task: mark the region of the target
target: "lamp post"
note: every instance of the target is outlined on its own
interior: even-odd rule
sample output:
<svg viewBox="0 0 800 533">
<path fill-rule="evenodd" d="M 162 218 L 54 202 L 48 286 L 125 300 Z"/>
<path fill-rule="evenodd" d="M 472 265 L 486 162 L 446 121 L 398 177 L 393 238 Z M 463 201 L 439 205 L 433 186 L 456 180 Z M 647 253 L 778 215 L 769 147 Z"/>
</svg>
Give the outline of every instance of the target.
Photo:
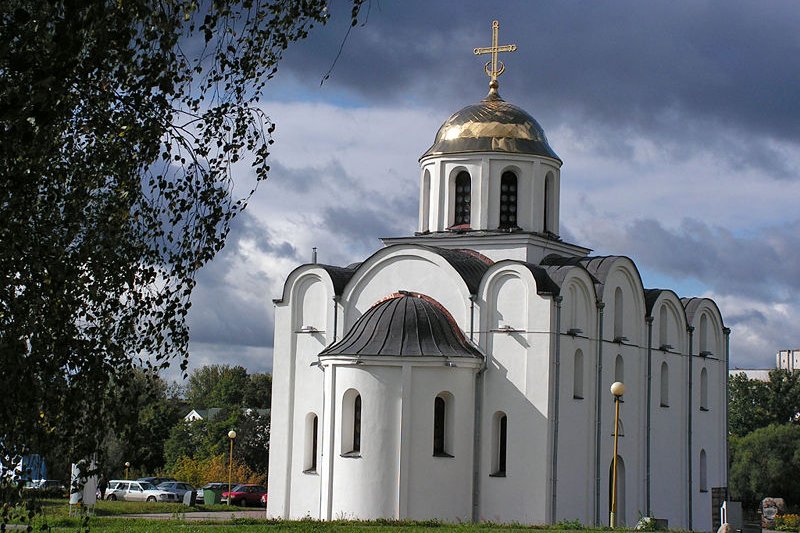
<svg viewBox="0 0 800 533">
<path fill-rule="evenodd" d="M 614 397 L 615 405 L 615 413 L 614 434 L 613 453 L 611 509 L 609 523 L 610 528 L 616 528 L 617 495 L 617 459 L 618 443 L 619 417 L 620 403 L 622 403 L 622 396 L 625 391 L 625 385 L 621 382 L 614 382 L 609 389 Z"/>
<path fill-rule="evenodd" d="M 125 469 L 125 479 L 128 479 L 129 469 L 131 465 L 131 463 L 127 461 L 124 463 Z"/>
<path fill-rule="evenodd" d="M 228 437 L 230 441 L 229 464 L 229 473 L 228 494 L 227 503 L 230 507 L 231 503 L 232 473 L 232 457 L 234 442 L 237 436 L 236 431 L 232 430 L 228 432 Z"/>
</svg>

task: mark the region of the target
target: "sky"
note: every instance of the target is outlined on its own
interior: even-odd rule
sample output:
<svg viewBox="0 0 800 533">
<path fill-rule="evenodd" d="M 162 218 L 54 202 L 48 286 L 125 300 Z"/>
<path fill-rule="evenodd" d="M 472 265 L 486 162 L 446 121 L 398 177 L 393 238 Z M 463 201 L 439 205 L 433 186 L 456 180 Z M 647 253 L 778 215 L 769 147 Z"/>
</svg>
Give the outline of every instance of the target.
<svg viewBox="0 0 800 533">
<path fill-rule="evenodd" d="M 472 48 L 491 45 L 491 20 L 500 21 L 500 44 L 516 43 L 517 52 L 500 55 L 507 68 L 499 80 L 501 97 L 535 116 L 561 160 L 561 237 L 594 250 L 592 255 L 623 254 L 635 260 L 647 288 L 673 288 L 681 297 L 704 296 L 716 300 L 731 334 L 731 367 L 771 368 L 778 350 L 800 346 L 800 134 L 800 9 L 795 1 L 608 1 L 370 1 L 363 7 L 358 25 L 347 35 L 351 3 L 332 0 L 329 23 L 287 50 L 275 79 L 265 88 L 260 105 L 276 124 L 269 179 L 261 184 L 247 209 L 235 221 L 225 249 L 199 273 L 191 314 L 190 370 L 206 364 L 241 364 L 253 373 L 272 370 L 273 299 L 280 296 L 286 276 L 298 265 L 310 262 L 313 246 L 318 248 L 319 262 L 343 266 L 364 259 L 382 246 L 378 237 L 411 235 L 417 227 L 419 158 L 432 143 L 438 127 L 454 112 L 485 97 L 488 80 L 482 69 L 487 56 L 474 57 Z"/>
</svg>

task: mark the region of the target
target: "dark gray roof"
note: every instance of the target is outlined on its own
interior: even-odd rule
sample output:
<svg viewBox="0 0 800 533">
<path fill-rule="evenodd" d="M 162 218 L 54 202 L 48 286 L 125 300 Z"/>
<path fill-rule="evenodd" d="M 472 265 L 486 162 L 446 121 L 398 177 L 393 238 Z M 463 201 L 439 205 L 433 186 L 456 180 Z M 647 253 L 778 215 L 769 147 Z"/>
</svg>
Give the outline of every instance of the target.
<svg viewBox="0 0 800 533">
<path fill-rule="evenodd" d="M 645 289 L 644 292 L 646 310 L 645 315 L 646 317 L 652 316 L 652 311 L 656 301 L 661 294 L 665 290 L 659 289 Z"/>
<path fill-rule="evenodd" d="M 446 260 L 456 271 L 464 281 L 468 288 L 471 294 L 477 294 L 482 278 L 485 273 L 491 265 L 488 259 L 482 260 L 475 255 L 472 251 L 466 251 L 422 245 L 418 246 L 432 251 L 436 253 Z"/>
<path fill-rule="evenodd" d="M 542 294 L 550 294 L 554 296 L 558 296 L 560 292 L 560 284 L 555 282 L 551 277 L 547 269 L 543 267 L 527 262 L 519 262 L 524 266 L 533 274 L 537 287 L 537 293 Z"/>
<path fill-rule="evenodd" d="M 340 267 L 331 265 L 321 264 L 316 265 L 325 270 L 330 276 L 334 289 L 334 295 L 341 295 L 343 292 L 345 287 L 352 277 L 361 263 L 354 263 L 345 267 Z"/>
<path fill-rule="evenodd" d="M 447 311 L 437 302 L 429 298 L 413 293 L 401 292 L 396 296 L 380 302 L 373 306 L 358 320 L 341 340 L 322 351 L 319 356 L 419 356 L 457 358 L 463 357 L 480 358 L 480 354 L 466 339 Z"/>
</svg>

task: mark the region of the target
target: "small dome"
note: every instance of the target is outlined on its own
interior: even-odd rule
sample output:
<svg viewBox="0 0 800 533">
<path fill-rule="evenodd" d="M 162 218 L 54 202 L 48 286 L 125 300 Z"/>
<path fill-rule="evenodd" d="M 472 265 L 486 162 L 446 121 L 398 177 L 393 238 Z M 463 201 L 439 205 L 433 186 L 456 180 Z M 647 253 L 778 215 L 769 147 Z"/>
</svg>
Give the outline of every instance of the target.
<svg viewBox="0 0 800 533">
<path fill-rule="evenodd" d="M 377 356 L 471 358 L 481 357 L 478 351 L 470 345 L 447 311 L 437 302 L 427 297 L 403 291 L 398 295 L 377 303 L 358 320 L 341 340 L 322 351 L 319 356 Z"/>
<path fill-rule="evenodd" d="M 474 152 L 508 152 L 544 156 L 561 161 L 548 143 L 542 127 L 533 117 L 520 108 L 504 101 L 493 87 L 485 98 L 477 103 L 463 108 L 451 116 L 438 130 L 434 143 L 422 156 Z"/>
</svg>

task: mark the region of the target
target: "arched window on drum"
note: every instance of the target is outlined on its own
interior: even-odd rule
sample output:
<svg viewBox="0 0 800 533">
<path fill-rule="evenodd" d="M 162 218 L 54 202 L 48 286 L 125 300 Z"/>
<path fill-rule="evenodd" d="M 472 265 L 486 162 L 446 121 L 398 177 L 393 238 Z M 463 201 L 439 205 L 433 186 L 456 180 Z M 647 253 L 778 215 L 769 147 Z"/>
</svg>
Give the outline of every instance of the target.
<svg viewBox="0 0 800 533">
<path fill-rule="evenodd" d="M 510 229 L 517 228 L 517 210 L 518 186 L 516 174 L 510 171 L 505 171 L 501 177 L 500 204 L 499 228 L 504 229 Z"/>
<path fill-rule="evenodd" d="M 469 173 L 465 171 L 460 171 L 456 177 L 455 182 L 455 192 L 454 213 L 453 226 L 469 225 L 471 212 L 471 178 Z"/>
</svg>

